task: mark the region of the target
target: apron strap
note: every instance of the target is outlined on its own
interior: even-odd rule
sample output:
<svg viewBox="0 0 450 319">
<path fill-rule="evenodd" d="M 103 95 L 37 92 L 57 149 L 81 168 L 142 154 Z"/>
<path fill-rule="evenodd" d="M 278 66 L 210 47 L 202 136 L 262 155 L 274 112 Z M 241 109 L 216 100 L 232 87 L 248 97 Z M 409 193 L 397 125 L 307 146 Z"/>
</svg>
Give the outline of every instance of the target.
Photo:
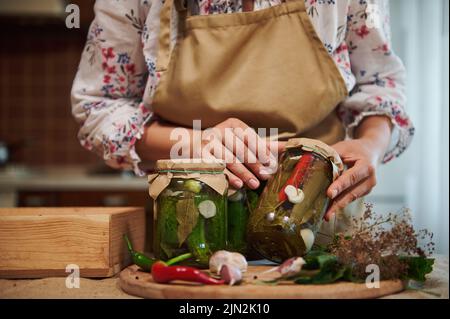
<svg viewBox="0 0 450 319">
<path fill-rule="evenodd" d="M 187 14 L 187 10 L 184 0 L 165 0 L 161 9 L 160 14 L 159 46 L 158 51 L 156 64 L 156 71 L 158 72 L 166 70 L 169 62 L 171 45 L 171 24 L 172 10 L 174 6 L 177 10 L 179 19 L 178 24 L 178 31 L 182 31 L 183 24 L 182 22 L 185 18 Z"/>
</svg>

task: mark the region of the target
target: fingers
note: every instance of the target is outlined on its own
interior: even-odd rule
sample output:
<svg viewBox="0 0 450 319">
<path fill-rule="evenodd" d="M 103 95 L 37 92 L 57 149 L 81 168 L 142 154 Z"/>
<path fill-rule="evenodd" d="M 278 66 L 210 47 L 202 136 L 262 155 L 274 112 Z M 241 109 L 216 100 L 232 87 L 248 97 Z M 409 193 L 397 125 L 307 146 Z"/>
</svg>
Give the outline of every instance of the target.
<svg viewBox="0 0 450 319">
<path fill-rule="evenodd" d="M 356 164 L 346 171 L 331 184 L 327 191 L 327 195 L 332 199 L 336 198 L 338 196 L 353 186 L 359 183 L 363 180 L 375 175 L 375 169 L 373 165 L 360 161 L 355 163 Z"/>
<path fill-rule="evenodd" d="M 245 184 L 252 189 L 258 188 L 260 184 L 258 178 L 262 180 L 269 179 L 272 174 L 276 172 L 278 165 L 278 154 L 285 149 L 285 142 L 270 141 L 260 137 L 255 131 L 243 122 L 237 119 L 231 118 L 214 127 L 203 131 L 201 153 L 205 159 L 208 155 L 225 161 L 227 169 L 226 173 L 232 186 L 240 189 Z"/>
<path fill-rule="evenodd" d="M 376 184 L 376 180 L 375 175 L 371 175 L 357 184 L 351 187 L 346 189 L 346 191 L 342 193 L 337 197 L 335 199 L 327 211 L 324 218 L 328 222 L 330 218 L 334 213 L 335 214 L 337 210 L 345 208 L 349 204 L 359 198 L 364 196 L 368 194 Z"/>
<path fill-rule="evenodd" d="M 268 141 L 269 147 L 269 148 L 274 156 L 278 156 L 280 154 L 284 151 L 285 151 L 286 141 L 281 141 L 275 140 L 277 141 Z"/>
<path fill-rule="evenodd" d="M 250 128 L 247 124 L 237 119 L 232 118 L 223 123 L 224 128 L 232 128 L 233 135 L 231 139 L 224 138 L 223 143 L 232 151 L 250 170 L 262 179 L 268 179 L 273 172 L 272 166 L 276 166 L 277 160 L 273 153 L 277 153 L 277 149 L 274 150 L 274 147 L 256 133 L 254 129 Z M 230 139 L 234 145 L 230 147 L 229 143 Z"/>
<path fill-rule="evenodd" d="M 261 179 L 263 180 L 267 179 L 271 176 L 265 173 L 264 166 L 258 159 L 254 152 L 249 149 L 246 145 L 240 138 L 235 135 L 230 139 L 225 138 L 225 145 L 235 156 L 241 163 L 244 163 L 247 168 Z"/>
<path fill-rule="evenodd" d="M 259 181 L 251 171 L 236 158 L 230 150 L 223 146 L 218 140 L 212 142 L 211 154 L 215 157 L 224 160 L 226 159 L 226 166 L 229 172 L 228 177 L 230 178 L 230 182 L 234 187 L 239 189 L 243 186 L 243 182 L 252 189 L 255 189 L 259 187 Z"/>
<path fill-rule="evenodd" d="M 234 188 L 239 189 L 243 187 L 243 181 L 238 177 L 232 173 L 227 169 L 225 169 L 224 172 L 227 177 L 230 184 L 234 186 Z"/>
</svg>

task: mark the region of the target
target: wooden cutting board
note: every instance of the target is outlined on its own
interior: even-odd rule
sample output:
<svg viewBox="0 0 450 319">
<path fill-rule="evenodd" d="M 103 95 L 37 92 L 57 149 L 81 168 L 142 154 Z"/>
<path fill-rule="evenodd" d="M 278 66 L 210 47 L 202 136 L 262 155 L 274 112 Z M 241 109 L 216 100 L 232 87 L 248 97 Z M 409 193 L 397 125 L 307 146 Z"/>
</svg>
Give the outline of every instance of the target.
<svg viewBox="0 0 450 319">
<path fill-rule="evenodd" d="M 244 275 L 244 281 L 241 285 L 235 286 L 211 286 L 195 284 L 196 283 L 174 282 L 170 284 L 158 284 L 153 281 L 151 274 L 140 271 L 136 265 L 132 265 L 123 270 L 120 275 L 120 286 L 125 292 L 135 296 L 156 299 L 335 299 L 341 299 L 345 298 L 354 299 L 362 299 L 375 298 L 392 294 L 402 291 L 405 287 L 403 282 L 399 280 L 393 281 L 384 281 L 380 282 L 380 288 L 368 289 L 365 284 L 360 284 L 344 282 L 324 285 L 298 285 L 288 282 L 277 285 L 263 285 L 255 283 L 254 276 L 272 267 L 270 266 L 249 266 L 248 271 Z"/>
<path fill-rule="evenodd" d="M 0 208 L 0 278 L 30 278 L 68 276 L 70 271 L 66 273 L 66 266 L 71 265 L 78 265 L 80 277 L 109 277 L 114 275 L 131 263 L 130 257 L 123 239 L 123 234 L 128 234 L 136 250 L 143 250 L 145 239 L 145 212 L 143 208 L 137 207 L 119 207 L 113 208 L 87 207 L 67 208 Z"/>
</svg>

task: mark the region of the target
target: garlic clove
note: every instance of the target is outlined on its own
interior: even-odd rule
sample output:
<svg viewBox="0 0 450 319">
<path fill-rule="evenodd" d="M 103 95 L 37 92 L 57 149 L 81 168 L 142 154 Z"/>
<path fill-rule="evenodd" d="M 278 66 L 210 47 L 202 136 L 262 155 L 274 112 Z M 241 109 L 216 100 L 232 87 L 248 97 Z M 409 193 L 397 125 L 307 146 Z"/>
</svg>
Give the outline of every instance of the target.
<svg viewBox="0 0 450 319">
<path fill-rule="evenodd" d="M 315 240 L 315 238 L 314 234 L 310 229 L 306 228 L 300 231 L 301 236 L 305 244 L 306 250 L 307 252 L 311 250 L 312 247 Z"/>
<path fill-rule="evenodd" d="M 213 201 L 209 200 L 205 200 L 198 204 L 198 209 L 201 215 L 206 219 L 214 217 L 216 214 L 216 206 Z"/>
<path fill-rule="evenodd" d="M 226 283 L 230 285 L 230 286 L 240 282 L 242 279 L 242 273 L 240 269 L 236 266 L 232 265 L 223 265 L 223 266 L 220 271 L 220 276 L 225 282 Z"/>
<path fill-rule="evenodd" d="M 275 271 L 279 273 L 281 277 L 285 278 L 293 276 L 298 274 L 302 269 L 302 268 L 304 264 L 305 266 L 306 262 L 302 257 L 293 257 L 286 260 L 281 264 L 278 266 L 269 269 L 269 270 L 264 271 L 259 275 L 270 273 Z"/>
<path fill-rule="evenodd" d="M 209 268 L 210 272 L 214 273 L 219 274 L 223 265 L 227 263 L 231 258 L 231 253 L 227 251 L 223 250 L 219 250 L 221 251 L 217 251 L 210 257 L 209 262 Z"/>
<path fill-rule="evenodd" d="M 280 265 L 278 271 L 281 275 L 283 277 L 288 277 L 293 276 L 299 273 L 301 270 L 304 264 L 306 264 L 305 260 L 301 257 L 294 257 L 287 260 Z"/>
<path fill-rule="evenodd" d="M 297 192 L 297 188 L 295 186 L 291 185 L 286 185 L 285 189 L 284 190 L 285 194 L 288 196 L 296 196 Z"/>
<path fill-rule="evenodd" d="M 237 267 L 240 271 L 244 272 L 247 270 L 248 264 L 245 258 L 242 254 L 234 252 L 230 252 L 225 250 L 219 250 L 212 255 L 209 260 L 209 270 L 213 273 L 219 274 L 223 266 L 225 265 Z"/>
<path fill-rule="evenodd" d="M 298 204 L 302 202 L 304 198 L 304 194 L 302 190 L 301 189 L 297 189 L 295 186 L 291 185 L 287 185 L 284 190 L 284 191 L 288 198 L 288 201 L 293 204 Z"/>
</svg>

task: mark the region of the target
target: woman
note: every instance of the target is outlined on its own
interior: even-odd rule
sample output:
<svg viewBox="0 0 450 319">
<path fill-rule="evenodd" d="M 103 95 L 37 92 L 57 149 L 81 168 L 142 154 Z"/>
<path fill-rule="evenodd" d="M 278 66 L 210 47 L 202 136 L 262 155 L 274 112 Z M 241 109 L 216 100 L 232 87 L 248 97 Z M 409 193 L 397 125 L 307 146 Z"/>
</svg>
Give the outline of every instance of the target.
<svg viewBox="0 0 450 319">
<path fill-rule="evenodd" d="M 168 157 L 175 142 L 169 138 L 173 128 L 180 126 L 189 127 L 192 119 L 201 119 L 206 126 L 219 129 L 275 126 L 285 132 L 322 139 L 336 149 L 348 168 L 329 188 L 328 195 L 334 200 L 326 215 L 326 219 L 355 200 L 369 193 L 376 183 L 376 166 L 401 154 L 409 144 L 413 134 L 413 127 L 404 109 L 404 67 L 391 49 L 387 1 L 343 0 L 294 0 L 283 3 L 279 0 L 187 0 L 187 10 L 180 0 L 128 1 L 114 1 L 98 0 L 95 7 L 96 17 L 90 28 L 88 39 L 72 91 L 73 114 L 81 126 L 79 138 L 83 146 L 98 153 L 110 165 L 117 168 L 132 168 L 138 174 L 143 174 L 140 164 Z M 261 172 L 264 162 L 248 163 L 244 160 L 226 164 L 230 182 L 236 189 L 244 185 L 257 189 L 261 180 L 269 178 Z M 201 15 L 188 22 L 186 15 Z M 221 145 L 228 152 L 234 153 L 234 149 Z M 267 100 L 280 102 L 277 106 Z M 221 13 L 227 15 L 209 16 Z"/>
</svg>

